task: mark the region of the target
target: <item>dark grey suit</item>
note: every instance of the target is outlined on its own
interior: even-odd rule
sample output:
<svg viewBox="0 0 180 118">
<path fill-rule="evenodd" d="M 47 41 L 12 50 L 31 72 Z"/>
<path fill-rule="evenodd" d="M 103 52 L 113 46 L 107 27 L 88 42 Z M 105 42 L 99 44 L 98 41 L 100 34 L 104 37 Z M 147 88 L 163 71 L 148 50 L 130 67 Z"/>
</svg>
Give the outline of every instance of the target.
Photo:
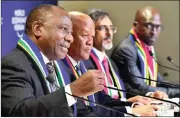
<svg viewBox="0 0 180 118">
<path fill-rule="evenodd" d="M 144 81 L 144 80 L 130 75 L 128 68 L 129 67 L 132 73 L 137 76 L 142 76 L 141 73 L 140 59 L 139 58 L 136 49 L 129 38 L 127 38 L 123 40 L 119 43 L 112 53 L 111 57 L 117 65 L 120 72 L 121 77 L 125 83 L 126 90 L 139 94 L 145 94 L 148 92 L 153 92 L 157 90 L 163 91 L 167 93 L 169 96 L 170 97 L 179 97 L 180 95 L 180 90 L 177 88 L 167 87 L 169 86 L 163 87 L 159 87 L 162 86 L 158 84 L 157 87 L 148 86 Z M 163 79 L 159 72 L 158 75 L 157 80 L 159 81 L 163 81 Z M 132 96 L 128 96 L 126 97 L 130 97 Z"/>
<path fill-rule="evenodd" d="M 2 58 L 2 60 L 1 67 L 2 65 L 1 74 L 1 90 L 2 116 L 62 116 L 68 116 L 66 117 L 73 116 L 72 111 L 69 109 L 64 90 L 64 88 L 62 88 L 50 94 L 49 94 L 45 81 L 40 75 L 38 71 L 35 69 L 37 68 L 33 63 L 23 51 L 17 48 L 16 47 L 11 53 L 6 56 Z"/>
</svg>

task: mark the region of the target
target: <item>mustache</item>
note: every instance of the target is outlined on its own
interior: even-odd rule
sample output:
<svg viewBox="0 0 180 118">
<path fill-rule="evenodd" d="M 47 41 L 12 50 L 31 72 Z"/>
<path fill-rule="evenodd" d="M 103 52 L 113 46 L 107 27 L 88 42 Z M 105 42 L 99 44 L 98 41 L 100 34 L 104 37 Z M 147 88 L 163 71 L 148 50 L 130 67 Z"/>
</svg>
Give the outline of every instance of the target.
<svg viewBox="0 0 180 118">
<path fill-rule="evenodd" d="M 68 49 L 70 47 L 70 43 L 66 42 L 62 43 L 57 44 L 60 46 Z"/>
<path fill-rule="evenodd" d="M 111 36 L 108 36 L 103 39 L 105 40 L 110 40 L 111 38 Z"/>
</svg>

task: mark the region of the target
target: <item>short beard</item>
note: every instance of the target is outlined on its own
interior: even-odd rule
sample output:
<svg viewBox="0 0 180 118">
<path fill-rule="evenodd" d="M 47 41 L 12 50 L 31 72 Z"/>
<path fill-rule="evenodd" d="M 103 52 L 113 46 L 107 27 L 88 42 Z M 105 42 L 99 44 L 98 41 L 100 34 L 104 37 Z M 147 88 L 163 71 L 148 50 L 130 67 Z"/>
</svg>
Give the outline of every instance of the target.
<svg viewBox="0 0 180 118">
<path fill-rule="evenodd" d="M 102 46 L 105 50 L 109 50 L 112 49 L 113 45 L 113 43 L 112 42 L 108 44 L 104 41 L 103 40 Z"/>
</svg>

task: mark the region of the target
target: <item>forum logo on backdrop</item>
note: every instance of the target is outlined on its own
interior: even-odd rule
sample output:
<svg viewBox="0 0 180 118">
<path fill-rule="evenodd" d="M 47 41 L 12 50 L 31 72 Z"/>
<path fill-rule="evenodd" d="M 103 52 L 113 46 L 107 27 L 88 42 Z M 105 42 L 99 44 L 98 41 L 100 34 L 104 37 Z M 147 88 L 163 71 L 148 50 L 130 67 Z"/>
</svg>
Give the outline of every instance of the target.
<svg viewBox="0 0 180 118">
<path fill-rule="evenodd" d="M 13 26 L 14 30 L 16 33 L 18 37 L 19 38 L 23 38 L 23 34 L 25 29 L 25 25 L 27 16 L 25 14 L 25 10 L 23 9 L 15 9 L 14 12 L 14 16 L 12 16 L 11 22 Z"/>
</svg>

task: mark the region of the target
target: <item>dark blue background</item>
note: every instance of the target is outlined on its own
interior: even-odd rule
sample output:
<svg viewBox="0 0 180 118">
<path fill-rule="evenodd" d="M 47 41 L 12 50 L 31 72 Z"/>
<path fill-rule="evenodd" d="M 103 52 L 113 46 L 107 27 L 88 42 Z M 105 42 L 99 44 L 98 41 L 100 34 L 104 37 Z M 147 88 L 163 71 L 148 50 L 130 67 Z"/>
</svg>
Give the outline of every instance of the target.
<svg viewBox="0 0 180 118">
<path fill-rule="evenodd" d="M 14 10 L 17 9 L 24 9 L 25 11 L 25 16 L 27 16 L 32 9 L 37 6 L 41 4 L 52 4 L 57 5 L 57 0 L 50 0 L 32 1 L 26 1 L 22 0 L 24 1 L 2 1 L 1 4 L 1 13 L 3 20 L 2 18 L 1 33 L 1 57 L 2 57 L 8 53 L 14 48 L 15 48 L 18 40 L 19 39 L 17 35 L 15 30 L 14 29 L 14 25 L 12 23 L 12 17 L 14 17 Z M 20 31 L 23 32 L 25 31 Z"/>
</svg>

